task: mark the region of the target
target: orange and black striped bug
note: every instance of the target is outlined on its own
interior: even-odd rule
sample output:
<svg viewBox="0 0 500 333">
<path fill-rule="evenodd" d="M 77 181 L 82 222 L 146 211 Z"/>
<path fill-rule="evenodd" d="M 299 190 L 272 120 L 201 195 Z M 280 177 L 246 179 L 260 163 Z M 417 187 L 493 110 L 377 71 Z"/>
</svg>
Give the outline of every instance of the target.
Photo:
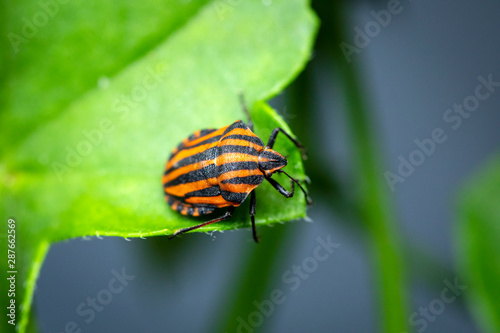
<svg viewBox="0 0 500 333">
<path fill-rule="evenodd" d="M 304 146 L 281 128 L 276 128 L 272 131 L 266 147 L 260 138 L 254 133 L 251 119 L 242 97 L 240 96 L 242 107 L 248 118 L 247 124 L 240 120 L 219 129 L 205 129 L 196 131 L 174 148 L 167 163 L 162 180 L 166 200 L 171 208 L 184 215 L 197 216 L 208 214 L 219 208 L 227 207 L 226 213 L 222 216 L 200 224 L 177 230 L 171 237 L 214 223 L 228 219 L 237 207 L 250 195 L 250 214 L 254 241 L 258 242 L 255 224 L 256 199 L 255 190 L 265 179 L 281 194 L 288 198 L 294 195 L 295 184 L 297 184 L 304 194 L 308 204 L 312 203 L 307 193 L 298 181 L 281 169 L 287 165 L 287 158 L 272 149 L 275 143 L 278 133 L 282 133 L 305 155 Z M 291 190 L 289 191 L 271 177 L 276 172 L 285 174 L 291 181 Z"/>
</svg>

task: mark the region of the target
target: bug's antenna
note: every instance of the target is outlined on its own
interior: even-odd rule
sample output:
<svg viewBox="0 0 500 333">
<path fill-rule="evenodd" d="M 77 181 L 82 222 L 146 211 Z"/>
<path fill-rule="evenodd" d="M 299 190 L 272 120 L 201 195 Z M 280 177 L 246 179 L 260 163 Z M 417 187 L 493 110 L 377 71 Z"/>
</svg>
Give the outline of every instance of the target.
<svg viewBox="0 0 500 333">
<path fill-rule="evenodd" d="M 253 131 L 253 124 L 251 118 L 250 113 L 246 105 L 243 93 L 241 91 L 239 94 L 239 98 L 241 106 L 247 117 L 247 124 L 249 128 Z"/>
<path fill-rule="evenodd" d="M 297 180 L 289 175 L 289 174 L 282 170 L 278 170 L 278 172 L 285 174 L 288 177 L 299 187 L 304 194 L 305 196 L 306 202 L 308 206 L 312 205 L 313 203 L 312 199 L 310 198 L 308 194 L 305 190 L 301 185 L 298 180 Z"/>
</svg>

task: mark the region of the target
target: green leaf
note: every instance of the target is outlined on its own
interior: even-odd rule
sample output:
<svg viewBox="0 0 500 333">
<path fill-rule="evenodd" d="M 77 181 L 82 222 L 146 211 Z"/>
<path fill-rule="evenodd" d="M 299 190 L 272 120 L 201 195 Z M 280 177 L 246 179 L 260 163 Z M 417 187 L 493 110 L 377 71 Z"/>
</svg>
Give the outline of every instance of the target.
<svg viewBox="0 0 500 333">
<path fill-rule="evenodd" d="M 243 92 L 252 114 L 256 134 L 266 140 L 272 129 L 278 126 L 289 130 L 281 118 L 263 102 L 281 91 L 298 73 L 308 60 L 317 23 L 305 0 L 274 0 L 270 6 L 259 2 L 235 2 L 229 7 L 220 7 L 221 2 L 192 1 L 188 6 L 184 1 L 166 3 L 131 1 L 123 4 L 99 3 L 83 6 L 78 1 L 59 4 L 57 13 L 15 52 L 7 55 L 7 72 L 2 89 L 2 103 L 0 151 L 2 155 L 0 170 L 2 203 L 0 207 L 2 219 L 14 218 L 16 222 L 17 305 L 23 304 L 16 317 L 22 332 L 27 328 L 31 299 L 39 270 L 51 242 L 87 235 L 134 237 L 171 234 L 173 230 L 198 223 L 204 219 L 186 218 L 171 210 L 164 201 L 161 184 L 163 168 L 172 148 L 196 129 L 225 126 L 239 118 L 245 119 L 237 95 Z M 264 184 L 257 189 L 257 224 L 262 225 L 305 217 L 305 204 L 302 192 L 287 201 L 268 184 Z M 23 33 L 22 17 L 30 18 L 41 10 L 38 1 L 9 5 L 5 35 L 9 32 Z M 282 136 L 274 147 L 288 157 L 287 171 L 298 178 L 305 178 L 299 151 Z M 201 231 L 234 229 L 249 226 L 248 206 L 244 205 L 230 221 L 208 226 Z M 288 179 L 276 178 L 287 186 Z M 5 238 L 6 227 L 2 227 L 1 236 Z M 2 260 L 2 273 L 7 271 Z"/>
<path fill-rule="evenodd" d="M 45 1 L 21 0 L 4 4 L 5 10 L 1 15 L 5 16 L 5 23 L 1 49 L 5 53 L 1 80 L 6 86 L 1 97 L 4 112 L 0 116 L 0 132 L 10 139 L 0 142 L 0 151 L 13 149 L 44 122 L 49 121 L 61 113 L 76 99 L 97 85 L 99 78 L 105 82 L 107 77 L 115 75 L 128 65 L 148 52 L 185 25 L 208 0 L 173 0 L 161 5 L 155 0 L 135 1 L 121 1 L 117 3 L 109 4 L 79 0 L 49 0 Z"/>
<path fill-rule="evenodd" d="M 480 170 L 461 191 L 458 209 L 457 247 L 460 272 L 466 281 L 467 289 L 464 294 L 469 302 L 471 310 L 480 324 L 486 332 L 500 332 L 500 225 L 500 154 L 498 154 Z"/>
</svg>

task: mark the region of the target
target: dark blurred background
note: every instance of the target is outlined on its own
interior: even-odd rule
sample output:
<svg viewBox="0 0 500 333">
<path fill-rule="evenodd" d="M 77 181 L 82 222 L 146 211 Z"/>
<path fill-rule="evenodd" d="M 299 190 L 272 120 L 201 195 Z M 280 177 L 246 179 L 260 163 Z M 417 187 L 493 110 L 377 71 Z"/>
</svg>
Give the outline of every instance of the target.
<svg viewBox="0 0 500 333">
<path fill-rule="evenodd" d="M 322 22 L 313 57 L 305 70 L 287 91 L 270 102 L 310 150 L 305 166 L 312 181 L 310 192 L 316 203 L 308 210 L 310 221 L 299 221 L 260 228 L 262 243 L 255 246 L 249 229 L 213 234 L 193 234 L 170 241 L 164 237 L 128 240 L 118 238 L 78 239 L 56 244 L 51 248 L 40 274 L 34 299 L 35 313 L 41 332 L 62 332 L 69 321 L 75 321 L 84 332 L 223 332 L 227 326 L 244 332 L 380 332 L 380 309 L 371 241 L 363 223 L 357 222 L 350 210 L 355 179 L 351 134 L 347 122 L 346 90 L 341 73 L 347 68 L 355 68 L 376 140 L 376 154 L 382 163 L 382 170 L 397 173 L 400 155 L 406 159 L 418 147 L 414 141 L 430 138 L 435 129 L 442 128 L 447 137 L 404 182 L 395 184 L 393 192 L 388 186 L 398 222 L 394 231 L 401 246 L 401 259 L 405 263 L 410 316 L 440 298 L 446 282 L 462 281 L 456 266 L 457 254 L 454 241 L 456 197 L 461 186 L 500 146 L 500 90 L 493 92 L 454 131 L 442 117 L 447 110 L 474 93 L 480 76 L 500 82 L 500 1 L 416 1 L 402 0 L 398 12 L 350 59 L 339 57 L 338 6 L 316 0 L 313 5 Z M 431 320 L 408 324 L 418 332 L 481 332 L 465 303 L 465 295 L 460 295 Z M 391 1 L 355 1 L 346 5 L 343 13 L 345 42 L 355 46 L 356 27 L 364 30 L 366 24 L 375 19 L 371 11 L 387 10 Z M 75 312 L 80 303 L 97 295 L 122 268 L 130 278 L 124 286 L 88 324 Z M 324 261 L 314 259 L 319 237 L 337 244 Z M 282 290 L 281 303 L 265 309 L 274 290 Z M 310 272 L 294 273 L 294 266 L 305 266 Z M 245 307 L 253 312 L 233 313 Z M 245 326 L 254 321 L 256 328 Z M 261 314 L 251 314 L 260 307 Z"/>
</svg>

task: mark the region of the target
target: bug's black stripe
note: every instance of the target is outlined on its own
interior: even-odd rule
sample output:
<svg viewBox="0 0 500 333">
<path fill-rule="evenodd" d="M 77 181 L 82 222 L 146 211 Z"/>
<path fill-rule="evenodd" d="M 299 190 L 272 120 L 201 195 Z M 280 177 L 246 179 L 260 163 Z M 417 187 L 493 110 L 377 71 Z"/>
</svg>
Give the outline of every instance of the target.
<svg viewBox="0 0 500 333">
<path fill-rule="evenodd" d="M 282 159 L 281 157 L 281 159 L 276 161 L 260 162 L 259 165 L 262 170 L 271 170 L 279 168 L 281 168 L 287 165 L 287 163 L 286 159 Z"/>
<path fill-rule="evenodd" d="M 258 169 L 259 166 L 257 162 L 230 162 L 219 166 L 219 168 L 218 173 L 221 174 L 232 171 L 245 170 L 253 170 Z"/>
<path fill-rule="evenodd" d="M 245 200 L 248 195 L 249 194 L 245 192 L 243 193 L 235 193 L 228 191 L 221 191 L 221 194 L 223 198 L 227 201 L 234 203 L 241 203 Z"/>
<path fill-rule="evenodd" d="M 180 202 L 179 203 L 177 207 L 177 211 L 180 212 L 183 210 L 184 206 L 184 204 Z"/>
<path fill-rule="evenodd" d="M 279 155 L 273 152 L 268 150 L 265 150 L 260 153 L 261 157 L 266 159 L 273 160 L 279 160 L 283 158 Z"/>
<path fill-rule="evenodd" d="M 193 134 L 189 136 L 187 140 L 190 141 L 194 140 L 211 133 L 217 130 L 218 129 L 204 129 L 199 131 L 201 132 L 199 133 L 193 133 Z"/>
<path fill-rule="evenodd" d="M 189 144 L 189 142 L 203 137 L 208 135 L 218 130 L 216 129 L 203 129 L 205 130 L 201 130 L 199 135 L 196 135 L 196 133 L 194 133 L 187 138 L 187 142 L 180 142 L 176 148 L 176 151 L 169 156 L 169 160 L 173 157 L 179 152 L 186 149 L 191 149 L 189 148 L 200 146 L 200 145 L 205 144 L 216 142 L 220 139 L 221 135 L 216 136 L 217 139 L 210 138 L 206 140 L 205 139 L 203 143 L 199 143 L 192 146 L 187 147 L 186 144 Z"/>
<path fill-rule="evenodd" d="M 220 183 L 227 184 L 240 184 L 257 185 L 261 184 L 263 182 L 264 176 L 260 175 L 251 175 L 253 176 L 237 177 L 236 177 L 224 180 Z"/>
<path fill-rule="evenodd" d="M 200 215 L 208 214 L 212 212 L 219 207 L 215 206 L 217 205 L 207 204 L 198 204 L 194 205 L 190 204 L 186 204 L 184 201 L 185 198 L 183 198 L 175 196 L 168 194 L 168 204 L 171 206 L 175 203 L 177 202 L 178 206 L 176 210 L 180 212 L 181 211 L 183 210 L 184 206 L 188 205 L 188 214 L 191 215 L 194 213 L 194 207 L 198 207 L 199 211 L 198 211 Z M 192 205 L 193 211 L 189 210 Z"/>
<path fill-rule="evenodd" d="M 205 205 L 197 205 L 199 214 L 200 215 L 208 214 L 214 211 L 217 207 L 218 206 L 213 205 L 209 205 L 203 204 Z"/>
<path fill-rule="evenodd" d="M 171 207 L 175 202 L 176 200 L 171 196 L 169 195 L 167 196 L 168 198 L 168 203 Z"/>
<path fill-rule="evenodd" d="M 246 170 L 253 170 L 258 169 L 258 163 L 254 162 L 232 162 L 217 166 L 213 165 L 209 165 L 203 168 L 196 170 L 183 174 L 172 180 L 163 185 L 165 188 L 177 185 L 204 180 L 204 179 L 218 177 L 218 175 L 231 171 Z"/>
<path fill-rule="evenodd" d="M 218 129 L 213 128 L 211 129 L 206 129 L 200 130 L 200 136 L 198 137 L 201 137 L 209 134 L 216 131 Z"/>
<path fill-rule="evenodd" d="M 223 151 L 226 152 L 237 152 L 249 154 L 257 156 L 259 152 L 255 149 L 251 147 L 238 145 L 231 145 L 223 144 L 219 147 L 230 147 L 225 149 L 233 150 L 231 151 Z M 227 139 L 236 139 L 243 140 L 259 145 L 263 148 L 263 142 L 259 138 L 255 137 L 248 136 L 242 135 L 231 135 L 223 138 L 222 142 Z M 185 147 L 179 150 L 179 152 L 183 150 L 190 149 L 203 145 L 212 143 L 216 142 L 220 140 L 222 136 L 215 136 L 191 146 Z M 217 147 L 213 147 L 209 149 L 213 149 Z"/>
<path fill-rule="evenodd" d="M 212 147 L 212 148 L 204 150 L 204 151 L 194 154 L 183 159 L 179 161 L 170 168 L 166 170 L 165 174 L 166 174 L 172 170 L 180 167 L 198 162 L 207 160 L 211 160 L 215 158 L 219 153 L 219 147 Z"/>
<path fill-rule="evenodd" d="M 186 215 L 193 216 L 198 209 L 198 215 L 204 215 L 212 213 L 215 209 L 219 208 L 215 205 L 207 203 L 203 204 L 191 204 L 185 203 L 184 198 L 182 198 L 168 194 L 167 197 L 169 206 L 173 207 L 174 204 L 177 204 L 176 211 L 181 212 L 183 211 L 184 207 L 188 206 L 186 210 Z"/>
<path fill-rule="evenodd" d="M 265 151 L 262 151 L 259 157 L 260 158 L 259 163 L 260 168 L 264 170 L 271 170 L 279 168 L 284 166 L 287 165 L 287 159 L 282 156 L 273 152 L 264 150 Z"/>
<path fill-rule="evenodd" d="M 254 156 L 258 156 L 260 152 L 256 149 L 252 147 L 239 145 L 222 145 L 220 146 L 221 152 L 220 151 L 221 154 L 228 153 L 239 153 L 246 154 Z"/>
<path fill-rule="evenodd" d="M 181 160 L 176 163 L 177 168 L 181 167 L 198 162 L 206 160 L 210 160 L 214 159 L 219 155 L 225 153 L 240 153 L 249 154 L 254 156 L 258 156 L 260 152 L 253 148 L 236 145 L 224 145 L 220 147 L 215 146 L 199 153 L 192 155 Z M 170 172 L 171 170 L 170 168 L 165 172 Z"/>
<path fill-rule="evenodd" d="M 245 123 L 240 120 L 241 121 L 237 121 L 232 124 L 226 129 L 222 135 L 224 136 L 225 135 L 231 131 L 237 128 L 248 129 L 248 127 Z"/>
<path fill-rule="evenodd" d="M 262 170 L 272 170 L 278 167 L 283 166 L 282 164 L 277 163 L 273 161 L 268 161 L 270 162 L 260 162 L 259 165 L 260 166 Z"/>
<path fill-rule="evenodd" d="M 242 135 L 238 134 L 234 134 L 232 135 L 228 135 L 224 137 L 223 138 L 222 142 L 226 140 L 232 139 L 237 140 L 242 140 L 250 142 L 260 146 L 263 147 L 263 141 L 259 138 L 255 136 Z"/>
<path fill-rule="evenodd" d="M 216 185 L 209 187 L 201 190 L 190 192 L 185 195 L 186 198 L 193 197 L 206 197 L 217 196 L 221 194 L 220 187 Z"/>
<path fill-rule="evenodd" d="M 185 147 L 183 147 L 180 149 L 179 150 L 189 149 L 203 145 L 213 143 L 219 141 L 222 136 L 223 135 L 217 135 L 207 139 L 196 144 Z"/>
<path fill-rule="evenodd" d="M 199 181 L 204 179 L 216 177 L 216 173 L 217 167 L 213 164 L 212 164 L 200 169 L 199 169 L 183 174 L 172 180 L 163 185 L 165 187 L 169 187 L 177 185 L 182 184 Z"/>
</svg>

